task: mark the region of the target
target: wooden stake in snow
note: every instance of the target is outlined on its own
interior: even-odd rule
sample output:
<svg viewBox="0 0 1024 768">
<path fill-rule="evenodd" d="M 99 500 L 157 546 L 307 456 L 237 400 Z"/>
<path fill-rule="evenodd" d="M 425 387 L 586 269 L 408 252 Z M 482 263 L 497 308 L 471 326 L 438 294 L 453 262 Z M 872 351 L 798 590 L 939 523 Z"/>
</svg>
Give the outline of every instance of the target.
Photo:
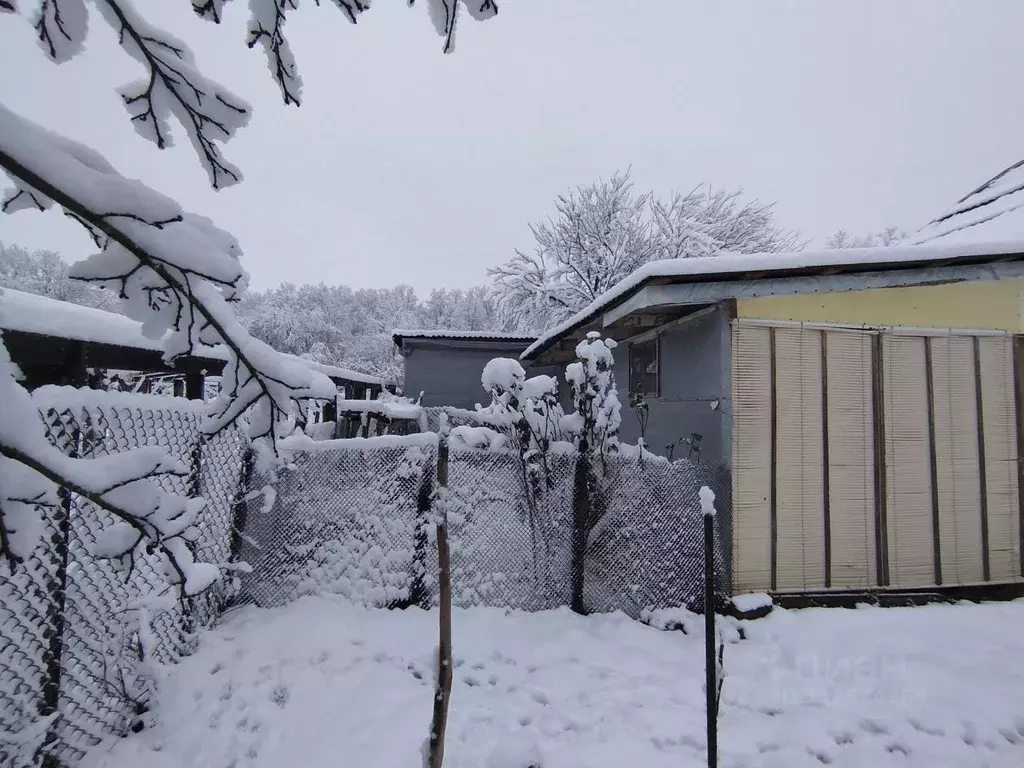
<svg viewBox="0 0 1024 768">
<path fill-rule="evenodd" d="M 447 524 L 446 501 L 448 473 L 448 441 L 442 437 L 438 446 L 437 493 L 435 499 L 441 516 L 437 526 L 437 540 L 439 563 L 439 643 L 432 722 L 426 750 L 425 768 L 441 768 L 443 763 L 445 734 L 453 675 L 451 636 L 451 597 L 450 556 L 447 537 Z"/>
</svg>

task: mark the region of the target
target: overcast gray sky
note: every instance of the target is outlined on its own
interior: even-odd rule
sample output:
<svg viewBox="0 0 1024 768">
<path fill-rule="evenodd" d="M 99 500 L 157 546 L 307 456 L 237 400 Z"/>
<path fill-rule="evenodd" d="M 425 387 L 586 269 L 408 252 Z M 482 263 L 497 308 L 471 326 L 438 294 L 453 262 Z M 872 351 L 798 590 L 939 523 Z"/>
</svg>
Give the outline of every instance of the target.
<svg viewBox="0 0 1024 768">
<path fill-rule="evenodd" d="M 1024 154 L 1024 3 L 1020 0 L 860 0 L 842 3 L 804 0 L 701 3 L 684 0 L 503 0 L 499 17 L 482 24 L 462 17 L 455 54 L 445 57 L 423 6 L 409 10 L 401 0 L 377 0 L 357 26 L 350 26 L 332 4 L 305 2 L 288 24 L 305 83 L 305 103 L 298 109 L 281 105 L 262 53 L 244 48 L 247 2 L 233 1 L 220 28 L 193 18 L 188 0 L 135 0 L 146 16 L 189 41 L 203 69 L 255 105 L 254 119 L 224 151 L 247 175 L 241 186 L 214 193 L 187 142 L 162 153 L 135 135 L 114 88 L 140 76 L 143 70 L 119 49 L 109 28 L 95 16 L 86 53 L 59 68 L 45 60 L 25 19 L 0 16 L 0 102 L 99 150 L 125 175 L 141 179 L 236 234 L 255 289 L 286 281 L 343 283 L 365 288 L 406 282 L 419 289 L 462 287 L 486 281 L 486 269 L 531 243 L 527 223 L 547 215 L 557 192 L 631 164 L 636 185 L 663 192 L 686 191 L 700 182 L 743 187 L 752 195 L 777 203 L 777 220 L 819 242 L 840 227 L 860 234 L 892 224 L 912 229 Z M 70 260 L 88 254 L 91 243 L 78 227 L 57 214 L 24 213 L 0 218 L 0 241 L 58 250 Z"/>
</svg>

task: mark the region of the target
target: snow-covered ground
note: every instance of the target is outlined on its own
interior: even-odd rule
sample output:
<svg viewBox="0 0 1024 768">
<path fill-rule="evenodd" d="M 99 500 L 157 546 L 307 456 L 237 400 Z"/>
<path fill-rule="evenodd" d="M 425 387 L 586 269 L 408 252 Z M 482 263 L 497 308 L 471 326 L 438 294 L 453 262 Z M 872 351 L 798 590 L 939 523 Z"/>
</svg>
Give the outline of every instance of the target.
<svg viewBox="0 0 1024 768">
<path fill-rule="evenodd" d="M 780 611 L 745 625 L 747 639 L 727 645 L 720 737 L 722 766 L 1024 766 L 1024 600 L 1011 603 L 890 609 Z M 437 613 L 370 610 L 328 598 L 308 597 L 278 609 L 237 611 L 204 637 L 197 653 L 165 672 L 159 704 L 160 724 L 133 737 L 93 749 L 85 766 L 115 768 L 246 768 L 325 767 L 410 768 L 419 765 L 419 751 L 430 718 L 432 662 Z M 656 630 L 619 615 L 578 617 L 565 610 L 531 614 L 472 608 L 454 616 L 455 679 L 445 765 L 451 768 L 528 768 L 503 758 L 535 750 L 545 768 L 675 768 L 704 765 L 703 650 L 701 634 Z"/>
</svg>

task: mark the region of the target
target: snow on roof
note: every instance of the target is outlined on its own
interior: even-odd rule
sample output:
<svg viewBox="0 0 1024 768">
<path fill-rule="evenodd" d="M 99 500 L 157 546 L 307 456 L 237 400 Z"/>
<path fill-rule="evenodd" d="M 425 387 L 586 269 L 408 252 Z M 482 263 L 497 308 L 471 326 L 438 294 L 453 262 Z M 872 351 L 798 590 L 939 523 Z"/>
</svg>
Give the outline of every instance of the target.
<svg viewBox="0 0 1024 768">
<path fill-rule="evenodd" d="M 18 331 L 68 339 L 163 352 L 163 342 L 159 339 L 152 339 L 143 335 L 141 324 L 125 316 L 8 288 L 0 288 L 0 330 Z M 285 355 L 331 377 L 347 379 L 353 382 L 384 385 L 382 379 L 347 369 L 323 364 L 290 355 Z M 201 347 L 197 356 L 209 359 L 226 360 L 228 355 L 225 347 Z"/>
<path fill-rule="evenodd" d="M 985 261 L 992 257 L 1024 253 L 1024 236 L 1020 239 L 986 243 L 958 243 L 941 241 L 918 245 L 778 253 L 746 254 L 724 254 L 712 257 L 688 258 L 650 262 L 637 270 L 602 294 L 584 309 L 543 334 L 521 354 L 520 359 L 530 360 L 564 335 L 591 321 L 599 314 L 626 299 L 649 281 L 658 278 L 669 278 L 673 282 L 701 282 L 811 275 L 825 270 L 853 272 L 899 268 L 911 268 L 937 262 L 945 264 L 960 261 Z"/>
<path fill-rule="evenodd" d="M 913 236 L 914 243 L 940 242 L 945 243 L 959 243 L 1010 240 L 1016 238 L 1024 238 L 1024 159 L 1006 169 L 961 199 L 951 208 L 926 225 Z"/>
<path fill-rule="evenodd" d="M 162 340 L 143 336 L 141 324 L 125 316 L 8 288 L 0 288 L 0 330 L 18 331 L 54 337 L 163 352 Z M 221 348 L 203 347 L 201 357 L 222 360 L 227 360 L 227 351 Z"/>
<path fill-rule="evenodd" d="M 392 337 L 398 345 L 401 339 L 413 338 L 436 339 L 469 340 L 499 341 L 531 343 L 537 339 L 537 335 L 525 335 L 518 333 L 514 333 L 490 331 L 469 331 L 434 329 L 422 329 L 418 330 L 393 330 Z"/>
</svg>

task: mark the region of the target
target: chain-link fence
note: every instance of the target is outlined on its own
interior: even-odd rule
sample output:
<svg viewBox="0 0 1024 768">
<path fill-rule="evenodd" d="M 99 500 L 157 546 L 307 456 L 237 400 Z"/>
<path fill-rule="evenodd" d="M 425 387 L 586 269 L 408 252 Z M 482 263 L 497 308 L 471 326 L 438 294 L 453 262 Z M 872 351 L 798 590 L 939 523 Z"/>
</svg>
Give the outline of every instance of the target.
<svg viewBox="0 0 1024 768">
<path fill-rule="evenodd" d="M 242 577 L 241 598 L 265 606 L 277 605 L 308 593 L 336 593 L 366 605 L 391 607 L 424 601 L 422 575 L 415 564 L 422 563 L 426 531 L 422 523 L 429 511 L 433 473 L 436 460 L 436 436 L 427 434 L 403 438 L 385 437 L 354 441 L 350 447 L 338 447 L 340 440 L 297 453 L 275 479 L 256 474 L 251 477 L 239 519 L 238 558 L 252 566 L 252 573 Z"/>
<path fill-rule="evenodd" d="M 194 628 L 214 620 L 231 587 L 221 586 L 188 605 L 153 615 L 147 632 L 140 631 L 139 598 L 165 583 L 154 557 L 138 558 L 130 572 L 114 561 L 97 558 L 92 554 L 98 532 L 115 521 L 109 514 L 83 498 L 62 490 L 57 507 L 43 508 L 45 540 L 0 588 L 0 730 L 17 736 L 17 740 L 0 739 L 0 766 L 71 765 L 103 737 L 122 734 L 139 726 L 152 692 L 147 661 L 169 662 L 189 650 Z M 164 489 L 184 495 L 204 495 L 208 501 L 198 524 L 197 559 L 225 563 L 230 555 L 232 500 L 239 488 L 243 439 L 236 430 L 228 430 L 209 440 L 200 437 L 201 403 L 150 396 L 43 388 L 34 394 L 51 442 L 69 456 L 86 458 L 119 453 L 139 446 L 159 445 L 191 467 L 188 477 L 162 476 L 157 480 Z"/>
<path fill-rule="evenodd" d="M 307 593 L 337 593 L 369 606 L 430 605 L 436 601 L 436 549 L 432 537 L 437 507 L 432 489 L 438 457 L 436 434 L 323 443 L 295 455 L 293 464 L 275 479 L 258 476 L 249 481 L 238 555 L 254 568 L 244 579 L 240 597 L 264 606 L 277 605 Z M 460 606 L 484 605 L 536 610 L 571 604 L 573 591 L 573 534 L 580 482 L 576 475 L 578 457 L 572 452 L 552 453 L 528 467 L 515 452 L 483 450 L 452 443 L 447 453 L 447 499 L 453 604 Z M 627 452 L 599 463 L 586 500 L 588 532 L 584 559 L 583 606 L 590 611 L 621 610 L 638 617 L 644 608 L 687 606 L 702 609 L 705 559 L 699 489 L 706 484 L 716 492 L 719 534 L 716 587 L 722 596 L 728 592 L 728 552 L 722 547 L 729 541 L 730 479 L 726 468 Z"/>
<path fill-rule="evenodd" d="M 595 513 L 596 520 L 589 533 L 585 564 L 584 603 L 589 611 L 622 610 L 636 619 L 644 609 L 684 606 L 702 608 L 704 597 L 704 571 L 705 561 L 703 520 L 698 490 L 707 485 L 716 495 L 716 520 L 715 585 L 718 595 L 729 594 L 728 559 L 723 543 L 730 541 L 731 480 L 728 468 L 682 460 L 671 462 L 659 457 L 631 452 L 608 457 L 597 469 L 599 490 Z"/>
</svg>

